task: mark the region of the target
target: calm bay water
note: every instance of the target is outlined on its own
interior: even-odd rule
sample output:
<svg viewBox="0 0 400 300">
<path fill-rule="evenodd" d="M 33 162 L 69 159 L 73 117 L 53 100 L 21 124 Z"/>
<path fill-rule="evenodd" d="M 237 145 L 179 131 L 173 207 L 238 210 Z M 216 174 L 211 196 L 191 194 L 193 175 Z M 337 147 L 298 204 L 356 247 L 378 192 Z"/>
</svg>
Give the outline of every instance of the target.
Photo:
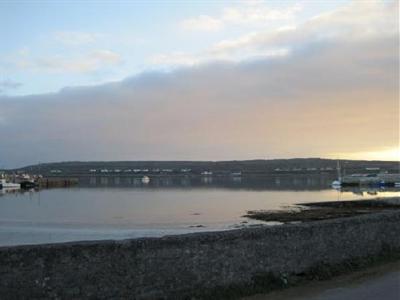
<svg viewBox="0 0 400 300">
<path fill-rule="evenodd" d="M 81 180 L 80 186 L 71 188 L 42 190 L 40 192 L 6 193 L 0 194 L 0 246 L 9 245 L 47 243 L 83 240 L 112 239 L 120 239 L 185 233 L 203 231 L 224 230 L 261 223 L 242 217 L 248 210 L 269 209 L 283 209 L 299 203 L 340 200 L 365 199 L 378 196 L 383 197 L 400 196 L 400 191 L 368 191 L 352 190 L 339 192 L 329 188 L 330 178 L 252 178 L 248 179 L 232 178 L 219 179 L 211 178 L 170 178 L 154 179 L 148 184 L 144 184 L 137 178 L 88 178 Z"/>
</svg>

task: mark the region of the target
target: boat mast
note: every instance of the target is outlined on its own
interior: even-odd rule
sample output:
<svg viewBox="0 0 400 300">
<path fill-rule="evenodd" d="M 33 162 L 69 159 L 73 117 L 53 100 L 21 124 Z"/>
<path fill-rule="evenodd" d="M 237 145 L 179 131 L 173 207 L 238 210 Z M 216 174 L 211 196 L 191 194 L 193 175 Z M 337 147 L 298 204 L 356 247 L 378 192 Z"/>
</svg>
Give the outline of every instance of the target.
<svg viewBox="0 0 400 300">
<path fill-rule="evenodd" d="M 342 181 L 341 172 L 339 160 L 337 160 L 337 166 L 338 180 L 340 183 Z"/>
</svg>

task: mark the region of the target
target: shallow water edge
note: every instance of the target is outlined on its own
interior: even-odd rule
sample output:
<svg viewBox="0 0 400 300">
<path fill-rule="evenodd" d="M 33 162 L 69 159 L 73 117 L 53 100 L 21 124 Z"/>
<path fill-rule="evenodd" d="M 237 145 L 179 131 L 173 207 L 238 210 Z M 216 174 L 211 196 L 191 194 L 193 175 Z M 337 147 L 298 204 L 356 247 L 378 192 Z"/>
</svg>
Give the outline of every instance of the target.
<svg viewBox="0 0 400 300">
<path fill-rule="evenodd" d="M 207 298 L 213 295 L 217 298 L 226 298 L 226 295 L 259 292 L 259 286 L 270 287 L 283 287 L 296 282 L 295 278 L 307 278 L 313 273 L 317 279 L 356 265 L 397 254 L 400 249 L 400 239 L 398 232 L 400 221 L 400 212 L 392 211 L 346 218 L 280 226 L 241 229 L 221 232 L 198 233 L 158 238 L 147 238 L 119 241 L 86 242 L 10 247 L 0 247 L 0 257 L 2 277 L 0 289 L 5 297 L 12 295 L 17 298 L 23 298 L 29 294 L 30 298 L 87 298 L 134 297 L 138 299 L 181 299 L 187 297 Z"/>
</svg>

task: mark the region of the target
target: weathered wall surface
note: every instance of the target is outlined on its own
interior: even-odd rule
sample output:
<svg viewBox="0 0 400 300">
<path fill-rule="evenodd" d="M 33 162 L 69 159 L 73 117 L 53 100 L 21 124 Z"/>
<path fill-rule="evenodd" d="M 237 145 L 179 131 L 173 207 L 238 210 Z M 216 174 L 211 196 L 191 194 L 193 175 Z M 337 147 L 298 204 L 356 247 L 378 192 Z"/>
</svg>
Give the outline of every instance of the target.
<svg viewBox="0 0 400 300">
<path fill-rule="evenodd" d="M 67 299 L 78 298 L 123 298 L 138 299 L 179 298 L 212 288 L 246 284 L 251 284 L 259 274 L 294 274 L 301 273 L 321 263 L 333 265 L 355 258 L 380 255 L 383 250 L 400 251 L 400 212 L 389 212 L 343 219 L 322 221 L 313 223 L 208 233 L 193 234 L 160 238 L 149 238 L 121 241 L 87 242 L 32 246 L 0 247 L 0 299 L 51 298 Z"/>
</svg>

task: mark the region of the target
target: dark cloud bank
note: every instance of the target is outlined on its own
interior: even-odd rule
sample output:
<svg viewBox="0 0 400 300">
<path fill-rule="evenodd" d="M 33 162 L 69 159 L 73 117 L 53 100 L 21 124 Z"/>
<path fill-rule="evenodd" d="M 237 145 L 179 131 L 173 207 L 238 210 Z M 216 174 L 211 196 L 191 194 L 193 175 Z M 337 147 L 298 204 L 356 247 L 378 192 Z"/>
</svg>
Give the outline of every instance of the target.
<svg viewBox="0 0 400 300">
<path fill-rule="evenodd" d="M 289 56 L 238 63 L 217 62 L 195 67 L 183 68 L 167 73 L 145 73 L 122 81 L 98 86 L 66 88 L 54 94 L 13 97 L 0 96 L 0 166 L 10 167 L 43 161 L 86 160 L 103 160 L 240 159 L 282 157 L 324 156 L 330 153 L 358 151 L 365 151 L 398 145 L 399 135 L 398 38 L 397 34 L 363 39 L 340 39 L 325 41 L 314 41 L 296 48 Z"/>
</svg>

